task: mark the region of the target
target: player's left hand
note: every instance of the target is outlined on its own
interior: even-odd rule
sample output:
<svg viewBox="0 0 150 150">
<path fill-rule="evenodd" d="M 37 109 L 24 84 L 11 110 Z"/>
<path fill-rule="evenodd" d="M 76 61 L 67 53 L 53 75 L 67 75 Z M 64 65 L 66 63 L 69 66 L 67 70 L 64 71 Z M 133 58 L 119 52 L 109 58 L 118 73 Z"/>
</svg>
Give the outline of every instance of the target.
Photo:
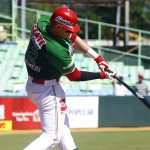
<svg viewBox="0 0 150 150">
<path fill-rule="evenodd" d="M 98 64 L 100 70 L 103 71 L 104 71 L 104 69 L 109 67 L 107 62 L 104 60 Z"/>
<path fill-rule="evenodd" d="M 100 56 L 98 56 L 95 60 L 97 63 L 100 70 L 104 72 L 105 70 L 105 68 L 109 68 L 108 62 L 102 57 Z"/>
</svg>

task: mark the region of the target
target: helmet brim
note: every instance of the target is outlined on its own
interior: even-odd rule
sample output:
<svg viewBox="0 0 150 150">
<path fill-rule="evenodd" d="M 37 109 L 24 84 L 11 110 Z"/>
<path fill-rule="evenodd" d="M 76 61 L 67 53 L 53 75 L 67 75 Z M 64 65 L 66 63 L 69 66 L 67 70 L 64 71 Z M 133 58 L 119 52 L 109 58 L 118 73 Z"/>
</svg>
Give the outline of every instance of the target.
<svg viewBox="0 0 150 150">
<path fill-rule="evenodd" d="M 76 24 L 73 28 L 71 31 L 70 29 L 70 31 L 75 33 L 80 31 L 80 27 Z"/>
<path fill-rule="evenodd" d="M 60 24 L 61 25 L 66 29 L 74 33 L 79 32 L 80 31 L 80 27 L 76 24 L 75 26 L 67 26 Z"/>
</svg>

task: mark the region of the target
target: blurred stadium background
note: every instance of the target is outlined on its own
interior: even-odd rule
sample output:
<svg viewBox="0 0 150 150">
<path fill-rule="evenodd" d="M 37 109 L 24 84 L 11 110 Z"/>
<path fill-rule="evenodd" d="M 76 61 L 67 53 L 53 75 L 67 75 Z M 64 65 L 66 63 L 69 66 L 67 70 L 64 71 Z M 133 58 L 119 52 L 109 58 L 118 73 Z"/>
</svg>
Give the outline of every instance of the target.
<svg viewBox="0 0 150 150">
<path fill-rule="evenodd" d="M 78 1 L 74 0 L 64 0 L 66 1 L 57 0 L 53 1 L 49 0 L 14 0 L 10 1 L 6 0 L 1 0 L 0 10 L 0 130 L 25 129 L 26 127 L 19 127 L 7 122 L 18 115 L 17 113 L 13 113 L 13 109 L 11 108 L 13 115 L 11 113 L 8 118 L 4 116 L 6 112 L 4 108 L 9 106 L 10 103 L 13 103 L 14 99 L 18 99 L 24 102 L 21 98 L 26 97 L 25 86 L 27 79 L 27 75 L 24 60 L 24 55 L 27 47 L 31 29 L 34 22 L 36 20 L 41 16 L 46 15 L 50 16 L 52 11 L 57 7 L 63 5 L 71 8 L 75 10 L 79 17 L 78 21 L 81 28 L 79 35 L 92 47 L 108 61 L 111 68 L 120 74 L 122 74 L 125 82 L 131 86 L 136 83 L 138 73 L 142 73 L 150 90 L 150 43 L 149 20 L 150 18 L 148 14 L 150 10 L 150 6 L 147 0 L 140 1 L 132 0 L 82 0 Z M 93 117 L 97 117 L 96 123 L 88 127 L 115 126 L 149 126 L 150 123 L 148 110 L 133 97 L 130 91 L 126 97 L 114 97 L 112 84 L 110 80 L 103 80 L 99 81 L 95 80 L 86 82 L 71 83 L 64 77 L 62 77 L 62 81 L 66 89 L 68 97 L 76 97 L 77 99 L 88 98 L 89 105 L 85 111 L 82 107 L 74 112 L 73 113 L 73 108 L 70 112 L 72 116 L 76 114 L 84 115 L 88 114 L 88 107 L 92 105 L 91 100 L 94 99 L 94 103 L 91 109 L 93 112 Z M 93 60 L 75 51 L 73 58 L 77 67 L 82 70 L 89 71 L 99 71 Z M 19 105 L 20 112 L 29 112 L 24 107 Z M 6 103 L 3 101 L 9 101 L 10 99 L 13 101 Z M 14 108 L 18 106 L 16 102 L 13 107 Z M 94 114 L 95 107 L 97 115 Z M 143 20 L 147 18 L 147 23 Z M 87 117 L 85 121 L 89 121 Z M 77 124 L 71 126 L 76 127 Z M 84 125 L 79 127 L 86 127 Z"/>
<path fill-rule="evenodd" d="M 82 6 L 87 7 L 94 7 L 99 4 L 101 6 L 115 10 L 115 14 L 116 18 L 114 17 L 116 24 L 112 24 L 99 21 L 92 20 L 87 18 L 86 14 L 84 18 L 79 18 L 78 21 L 81 28 L 80 36 L 84 38 L 90 46 L 96 50 L 110 63 L 110 67 L 118 72 L 124 76 L 124 80 L 130 85 L 133 85 L 137 80 L 137 74 L 142 72 L 150 88 L 150 79 L 149 75 L 150 69 L 149 63 L 150 57 L 150 32 L 142 29 L 129 28 L 130 18 L 129 19 L 130 6 L 130 0 L 123 1 L 119 0 L 97 1 L 86 1 L 90 4 L 86 6 L 82 3 L 85 1 L 78 2 L 74 1 L 63 1 L 59 1 L 60 3 L 47 0 L 47 4 L 43 1 L 39 1 L 21 0 L 16 0 L 10 1 L 2 0 L 1 11 L 0 16 L 1 20 L 0 25 L 0 38 L 1 42 L 0 47 L 0 66 L 1 70 L 0 77 L 0 94 L 3 95 L 25 95 L 24 86 L 27 79 L 26 69 L 24 63 L 24 54 L 26 50 L 30 33 L 32 26 L 33 22 L 43 15 L 51 15 L 50 11 L 45 11 L 33 8 L 31 8 L 41 4 L 37 2 L 44 2 L 42 4 L 48 5 L 48 1 L 50 6 L 51 11 L 55 8 L 60 5 L 72 6 L 77 11 Z M 111 81 L 107 80 L 102 81 L 98 82 L 96 80 L 88 82 L 80 83 L 71 83 L 65 78 L 62 79 L 66 87 L 68 95 L 83 95 L 87 94 L 94 95 L 112 95 L 112 86 Z M 83 69 L 81 70 L 97 71 L 97 67 L 93 61 L 79 53 L 75 52 L 74 60 L 78 68 Z M 121 19 L 124 22 L 124 26 L 121 26 Z M 124 11 L 124 16 L 120 16 L 122 11 Z M 87 13 L 88 15 L 90 8 Z"/>
</svg>

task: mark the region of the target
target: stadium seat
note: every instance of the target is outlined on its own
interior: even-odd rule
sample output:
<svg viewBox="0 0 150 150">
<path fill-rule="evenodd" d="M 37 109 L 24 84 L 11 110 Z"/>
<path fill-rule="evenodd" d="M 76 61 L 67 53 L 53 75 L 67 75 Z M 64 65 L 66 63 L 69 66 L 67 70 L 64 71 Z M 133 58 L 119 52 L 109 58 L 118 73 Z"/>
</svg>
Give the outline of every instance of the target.
<svg viewBox="0 0 150 150">
<path fill-rule="evenodd" d="M 2 91 L 2 90 L 8 93 L 10 93 L 14 91 L 13 87 L 17 84 L 25 84 L 27 80 L 28 75 L 27 74 L 26 67 L 24 61 L 24 57 L 26 50 L 26 44 L 23 43 L 19 44 L 20 43 L 12 45 L 6 44 L 0 44 L 0 69 L 1 67 L 0 82 L 1 86 L 0 90 Z M 66 77 L 62 77 L 61 80 L 65 86 L 68 95 L 98 95 L 111 95 L 112 93 L 112 84 L 110 80 L 95 80 L 84 82 L 70 82 Z M 145 70 L 143 66 L 127 66 L 122 62 L 109 62 L 110 68 L 117 72 L 125 77 L 125 82 L 126 82 L 131 85 L 132 84 L 136 81 L 138 72 L 143 72 L 145 78 L 150 78 L 149 76 L 150 70 L 148 69 Z M 95 61 L 94 62 L 92 58 L 87 57 L 80 53 L 76 53 L 73 55 L 73 59 L 77 68 L 84 71 L 97 72 L 99 72 L 99 69 Z"/>
</svg>

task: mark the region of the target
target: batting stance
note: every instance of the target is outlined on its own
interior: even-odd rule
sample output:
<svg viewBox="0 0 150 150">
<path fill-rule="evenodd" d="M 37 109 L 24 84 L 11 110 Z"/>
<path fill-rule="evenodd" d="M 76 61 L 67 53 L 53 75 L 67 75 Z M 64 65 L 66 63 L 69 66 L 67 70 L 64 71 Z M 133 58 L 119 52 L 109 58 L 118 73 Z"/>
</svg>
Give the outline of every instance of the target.
<svg viewBox="0 0 150 150">
<path fill-rule="evenodd" d="M 60 147 L 61 150 L 77 150 L 76 146 L 70 132 L 68 118 L 66 112 L 67 107 L 65 103 L 65 97 L 66 97 L 64 89 L 59 81 L 61 76 L 65 76 L 71 81 L 83 81 L 96 79 L 100 79 L 111 78 L 115 73 L 108 73 L 104 71 L 104 68 L 109 68 L 108 63 L 91 48 L 78 36 L 76 34 L 80 29 L 77 23 L 77 16 L 75 12 L 65 7 L 59 7 L 52 14 L 51 18 L 44 16 L 39 19 L 33 26 L 31 33 L 29 44 L 25 56 L 25 61 L 27 69 L 28 75 L 28 80 L 26 85 L 26 89 L 28 96 L 32 101 L 38 107 L 41 121 L 42 134 L 35 140 L 23 150 L 52 150 L 56 145 Z M 77 49 L 95 60 L 99 67 L 101 71 L 99 72 L 87 72 L 78 70 L 72 60 L 73 50 L 73 46 Z"/>
</svg>

